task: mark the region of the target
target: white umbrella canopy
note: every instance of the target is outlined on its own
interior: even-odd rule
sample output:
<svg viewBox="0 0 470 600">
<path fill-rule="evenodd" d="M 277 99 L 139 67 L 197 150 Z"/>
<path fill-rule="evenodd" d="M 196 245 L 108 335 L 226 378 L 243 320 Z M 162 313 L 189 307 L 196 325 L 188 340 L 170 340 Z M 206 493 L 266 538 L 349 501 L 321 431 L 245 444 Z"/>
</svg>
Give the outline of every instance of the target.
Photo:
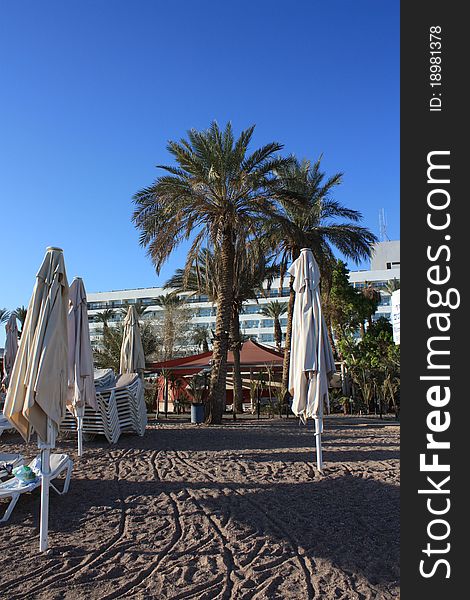
<svg viewBox="0 0 470 600">
<path fill-rule="evenodd" d="M 6 336 L 3 360 L 3 366 L 4 372 L 3 383 L 8 387 L 11 374 L 17 353 L 18 349 L 18 331 L 16 318 L 15 314 L 11 314 L 5 326 L 6 332 Z"/>
<path fill-rule="evenodd" d="M 329 341 L 325 322 L 322 312 L 320 298 L 320 273 L 319 268 L 310 249 L 302 249 L 300 255 L 290 267 L 289 272 L 294 278 L 293 288 L 296 293 L 293 316 L 289 377 L 289 391 L 293 397 L 292 411 L 304 420 L 311 418 L 315 418 L 317 449 L 317 462 L 320 469 L 322 465 L 320 436 L 322 429 L 323 407 L 325 403 L 329 409 L 328 382 L 335 370 L 334 358 Z"/>
<path fill-rule="evenodd" d="M 134 306 L 130 305 L 124 321 L 124 327 L 123 340 L 121 348 L 120 361 L 120 373 L 136 373 L 143 374 L 145 367 L 145 359 L 137 313 Z"/>
<path fill-rule="evenodd" d="M 10 383 L 5 402 L 4 414 L 28 442 L 33 427 L 43 442 L 47 442 L 48 418 L 58 430 L 65 413 L 65 399 L 67 387 L 67 322 L 68 286 L 62 250 L 55 248 L 48 248 L 43 262 L 36 276 L 36 282 L 28 308 L 20 345 L 10 379 Z"/>
<path fill-rule="evenodd" d="M 78 455 L 82 456 L 82 428 L 85 405 L 89 405 L 97 411 L 96 395 L 94 381 L 93 355 L 91 346 L 85 287 L 81 278 L 74 278 L 69 290 L 69 308 L 67 317 L 68 335 L 68 379 L 67 406 L 77 419 L 78 445 Z"/>
<path fill-rule="evenodd" d="M 68 354 L 67 331 L 68 285 L 62 249 L 50 247 L 46 251 L 45 257 L 36 277 L 36 282 L 29 305 L 18 352 L 10 379 L 10 383 L 5 401 L 4 414 L 25 440 L 29 441 L 33 429 L 38 433 L 38 444 L 41 450 L 41 490 L 40 551 L 46 550 L 48 543 L 48 518 L 50 463 L 50 450 L 55 444 L 55 438 L 65 413 L 65 405 L 67 389 Z"/>
</svg>

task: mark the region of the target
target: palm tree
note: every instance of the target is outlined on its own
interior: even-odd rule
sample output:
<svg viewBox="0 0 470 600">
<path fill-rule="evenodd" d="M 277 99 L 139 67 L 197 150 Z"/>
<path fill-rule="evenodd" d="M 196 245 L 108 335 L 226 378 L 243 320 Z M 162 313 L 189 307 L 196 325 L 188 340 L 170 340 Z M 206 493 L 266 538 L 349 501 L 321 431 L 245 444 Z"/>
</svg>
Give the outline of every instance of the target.
<svg viewBox="0 0 470 600">
<path fill-rule="evenodd" d="M 357 224 L 363 217 L 358 211 L 349 209 L 330 197 L 331 192 L 342 182 L 342 174 L 338 173 L 325 180 L 325 174 L 320 170 L 321 156 L 313 165 L 308 161 L 294 159 L 277 171 L 277 178 L 273 185 L 281 206 L 281 215 L 271 221 L 268 233 L 272 246 L 279 249 L 281 268 L 281 284 L 288 265 L 298 258 L 301 248 L 311 248 L 321 272 L 323 285 L 329 286 L 332 268 L 335 263 L 333 248 L 337 249 L 347 258 L 357 263 L 371 255 L 371 245 L 378 240 L 375 235 L 367 229 Z M 294 294 L 291 276 L 288 311 L 282 386 L 284 394 L 288 384 L 289 358 L 291 341 Z"/>
<path fill-rule="evenodd" d="M 233 301 L 230 327 L 229 346 L 233 354 L 234 364 L 233 371 L 235 412 L 242 412 L 243 390 L 240 362 L 240 352 L 243 344 L 240 329 L 240 323 L 239 316 L 242 309 L 243 302 L 250 299 L 257 299 L 257 295 L 262 292 L 262 285 L 264 281 L 270 283 L 277 273 L 277 266 L 270 264 L 271 259 L 267 257 L 262 246 L 255 243 L 248 246 L 240 241 L 235 248 Z M 216 258 L 212 252 L 204 248 L 200 252 L 190 270 L 178 269 L 173 277 L 168 280 L 164 287 L 173 288 L 180 292 L 185 291 L 195 294 L 205 294 L 211 302 L 216 303 L 217 299 L 218 266 Z"/>
<path fill-rule="evenodd" d="M 170 293 L 165 295 L 161 295 L 156 298 L 154 303 L 163 310 L 163 325 L 162 330 L 164 359 L 166 360 L 172 358 L 174 353 L 176 338 L 176 318 L 177 312 L 183 308 L 184 302 L 176 293 Z"/>
<path fill-rule="evenodd" d="M 362 292 L 365 299 L 368 301 L 366 305 L 368 310 L 367 311 L 367 316 L 368 326 L 371 327 L 372 325 L 372 316 L 376 311 L 381 299 L 381 295 L 379 289 L 375 288 L 372 282 L 365 281 L 364 289 L 363 287 Z"/>
<path fill-rule="evenodd" d="M 112 368 L 115 372 L 119 372 L 120 368 L 120 359 L 124 330 L 122 323 L 118 323 L 116 327 L 110 327 L 106 324 L 104 329 L 102 342 L 100 347 L 94 351 L 94 362 L 98 368 Z M 151 321 L 145 321 L 145 323 L 139 324 L 144 354 L 146 361 L 152 359 L 158 347 L 158 340 L 152 325 Z"/>
<path fill-rule="evenodd" d="M 6 322 L 8 319 L 10 315 L 9 311 L 5 308 L 0 308 L 0 323 Z"/>
<path fill-rule="evenodd" d="M 288 306 L 288 302 L 280 302 L 276 300 L 268 303 L 264 305 L 261 311 L 261 314 L 268 317 L 274 321 L 274 336 L 277 349 L 280 350 L 282 341 L 282 331 L 280 321 L 280 317 L 287 312 Z"/>
<path fill-rule="evenodd" d="M 163 309 L 170 309 L 179 308 L 183 306 L 184 300 L 178 296 L 174 291 L 173 293 L 163 294 L 155 298 L 154 304 L 158 306 Z"/>
<path fill-rule="evenodd" d="M 213 346 L 213 366 L 211 373 L 207 423 L 221 423 L 226 390 L 227 357 L 233 301 L 235 247 L 240 235 L 256 237 L 261 222 L 270 218 L 276 211 L 269 184 L 274 170 L 283 168 L 288 160 L 274 156 L 283 146 L 273 142 L 248 154 L 248 148 L 253 135 L 254 125 L 243 132 L 236 140 L 230 122 L 222 131 L 215 121 L 207 131 L 189 130 L 186 139 L 168 142 L 168 150 L 176 162 L 176 166 L 161 166 L 167 173 L 133 196 L 136 207 L 133 216 L 134 223 L 141 233 L 139 242 L 146 248 L 158 272 L 175 248 L 184 240 L 192 239 L 192 244 L 188 253 L 186 267 L 190 268 L 204 244 L 218 257 L 217 313 Z"/>
<path fill-rule="evenodd" d="M 25 322 L 27 314 L 27 308 L 24 306 L 20 306 L 15 309 L 14 314 L 16 318 L 20 323 L 20 328 L 18 334 L 19 337 L 21 337 L 22 332 Z"/>
<path fill-rule="evenodd" d="M 128 310 L 130 306 L 134 306 L 138 319 L 141 320 L 143 316 L 148 309 L 148 307 L 143 304 L 141 300 L 137 300 L 134 304 L 126 300 L 123 302 L 123 306 L 119 311 L 122 316 L 127 316 Z"/>
<path fill-rule="evenodd" d="M 207 327 L 201 326 L 196 326 L 193 331 L 192 338 L 193 344 L 204 353 L 209 352 L 209 331 Z"/>
<path fill-rule="evenodd" d="M 99 368 L 111 368 L 118 374 L 120 370 L 120 357 L 123 338 L 123 328 L 122 324 L 119 324 L 115 327 L 109 327 L 107 321 L 103 321 L 103 335 L 100 343 L 100 347 L 95 349 L 93 353 L 95 366 Z"/>
<path fill-rule="evenodd" d="M 400 280 L 396 278 L 392 278 L 394 279 L 388 281 L 385 285 L 385 289 L 390 295 L 394 292 L 400 289 Z"/>
<path fill-rule="evenodd" d="M 112 309 L 108 308 L 109 309 L 105 309 L 102 311 L 94 314 L 94 320 L 103 324 L 103 329 L 104 329 L 108 328 L 108 324 L 110 320 L 114 317 L 115 313 L 116 312 Z"/>
</svg>

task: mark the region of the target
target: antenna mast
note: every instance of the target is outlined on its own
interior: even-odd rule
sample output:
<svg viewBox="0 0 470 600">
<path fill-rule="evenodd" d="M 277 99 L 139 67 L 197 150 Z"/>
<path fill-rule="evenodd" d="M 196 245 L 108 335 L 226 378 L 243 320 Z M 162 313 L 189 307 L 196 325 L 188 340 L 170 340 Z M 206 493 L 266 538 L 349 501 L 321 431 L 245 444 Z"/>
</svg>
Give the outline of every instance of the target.
<svg viewBox="0 0 470 600">
<path fill-rule="evenodd" d="M 379 233 L 380 241 L 384 242 L 385 241 L 389 241 L 389 239 L 387 233 L 387 223 L 384 209 L 382 208 L 379 212 Z"/>
</svg>

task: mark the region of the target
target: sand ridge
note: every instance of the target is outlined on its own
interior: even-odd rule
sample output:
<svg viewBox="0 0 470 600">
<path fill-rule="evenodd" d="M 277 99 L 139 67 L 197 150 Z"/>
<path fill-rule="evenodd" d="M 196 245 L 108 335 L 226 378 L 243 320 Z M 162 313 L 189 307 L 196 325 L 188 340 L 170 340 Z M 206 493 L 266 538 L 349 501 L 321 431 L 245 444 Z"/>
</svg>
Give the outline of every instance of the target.
<svg viewBox="0 0 470 600">
<path fill-rule="evenodd" d="M 221 427 L 196 426 L 172 422 L 150 426 L 144 437 L 122 436 L 117 445 L 110 446 L 103 440 L 86 443 L 84 458 L 77 458 L 73 440 L 60 439 L 57 446 L 74 458 L 74 473 L 69 493 L 64 497 L 51 496 L 50 541 L 51 553 L 37 556 L 39 492 L 21 497 L 9 522 L 0 528 L 0 599 L 110 599 L 120 598 L 151 599 L 308 599 L 313 598 L 367 600 L 399 598 L 399 426 L 392 421 L 335 417 L 327 419 L 323 440 L 325 467 L 323 476 L 314 469 L 313 427 L 304 428 L 294 419 L 228 422 Z M 2 451 L 21 451 L 29 457 L 36 451 L 33 444 L 26 449 L 18 436 L 5 434 L 0 440 Z"/>
</svg>

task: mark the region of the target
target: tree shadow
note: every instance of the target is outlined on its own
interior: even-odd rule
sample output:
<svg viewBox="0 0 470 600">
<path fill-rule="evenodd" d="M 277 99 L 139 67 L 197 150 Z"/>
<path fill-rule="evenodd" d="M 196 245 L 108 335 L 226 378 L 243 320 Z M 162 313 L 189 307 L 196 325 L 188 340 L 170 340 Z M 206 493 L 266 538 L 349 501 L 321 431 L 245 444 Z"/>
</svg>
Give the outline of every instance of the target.
<svg viewBox="0 0 470 600">
<path fill-rule="evenodd" d="M 205 497 L 203 503 L 211 511 L 231 516 L 234 521 L 247 524 L 264 535 L 283 540 L 293 540 L 294 546 L 304 548 L 313 562 L 317 558 L 327 559 L 344 571 L 352 573 L 361 573 L 373 584 L 385 584 L 396 583 L 399 578 L 399 527 L 399 489 L 395 486 L 375 480 L 346 475 L 339 478 L 318 480 L 307 483 L 293 483 L 262 486 L 257 490 L 238 494 L 235 503 L 232 496 Z"/>
</svg>

